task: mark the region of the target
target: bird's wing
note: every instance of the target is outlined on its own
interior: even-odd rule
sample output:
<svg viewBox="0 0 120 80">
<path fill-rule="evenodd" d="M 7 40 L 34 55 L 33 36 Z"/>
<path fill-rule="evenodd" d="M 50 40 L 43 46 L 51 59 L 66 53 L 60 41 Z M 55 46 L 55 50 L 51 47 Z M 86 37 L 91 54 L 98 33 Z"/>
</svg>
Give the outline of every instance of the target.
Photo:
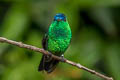
<svg viewBox="0 0 120 80">
<path fill-rule="evenodd" d="M 42 40 L 42 45 L 45 50 L 47 49 L 48 38 L 48 34 L 45 34 L 45 35 Z"/>
</svg>

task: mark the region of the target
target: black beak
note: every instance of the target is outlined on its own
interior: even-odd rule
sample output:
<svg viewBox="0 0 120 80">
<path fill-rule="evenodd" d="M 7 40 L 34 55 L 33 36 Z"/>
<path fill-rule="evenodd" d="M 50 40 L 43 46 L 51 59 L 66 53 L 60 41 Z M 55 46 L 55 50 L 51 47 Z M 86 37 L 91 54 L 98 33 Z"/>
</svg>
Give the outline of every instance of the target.
<svg viewBox="0 0 120 80">
<path fill-rule="evenodd" d="M 61 19 L 57 19 L 57 21 L 61 21 Z"/>
</svg>

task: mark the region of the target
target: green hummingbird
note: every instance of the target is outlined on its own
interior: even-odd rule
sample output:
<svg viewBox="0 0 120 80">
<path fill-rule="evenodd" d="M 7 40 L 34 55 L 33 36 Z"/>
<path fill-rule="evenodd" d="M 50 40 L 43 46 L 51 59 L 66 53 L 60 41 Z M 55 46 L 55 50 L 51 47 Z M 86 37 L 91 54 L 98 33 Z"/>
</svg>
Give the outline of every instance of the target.
<svg viewBox="0 0 120 80">
<path fill-rule="evenodd" d="M 42 45 L 44 49 L 57 56 L 63 57 L 64 52 L 65 52 L 69 45 L 71 41 L 72 35 L 71 30 L 69 24 L 65 15 L 61 13 L 59 13 L 55 15 L 54 18 L 54 19 L 49 28 L 47 33 L 45 35 L 42 41 Z M 56 67 L 56 66 L 59 62 L 60 61 L 56 60 L 50 56 L 44 55 L 43 55 L 39 66 L 38 71 L 43 71 L 44 69 L 47 73 L 51 73 Z"/>
</svg>

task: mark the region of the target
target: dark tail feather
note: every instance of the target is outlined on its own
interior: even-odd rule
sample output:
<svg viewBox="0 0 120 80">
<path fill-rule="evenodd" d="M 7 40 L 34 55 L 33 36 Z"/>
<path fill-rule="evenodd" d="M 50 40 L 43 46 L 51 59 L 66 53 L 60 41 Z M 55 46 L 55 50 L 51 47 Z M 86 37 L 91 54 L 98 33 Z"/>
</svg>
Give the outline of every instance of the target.
<svg viewBox="0 0 120 80">
<path fill-rule="evenodd" d="M 59 61 L 52 58 L 49 62 L 45 62 L 45 71 L 48 71 L 46 72 L 51 73 L 56 67 L 59 62 Z"/>
<path fill-rule="evenodd" d="M 42 71 L 43 70 L 47 71 L 47 73 L 51 73 L 56 67 L 59 62 L 60 61 L 56 60 L 53 58 L 52 57 L 43 55 L 42 59 L 40 63 L 38 71 Z"/>
<path fill-rule="evenodd" d="M 44 70 L 44 55 L 43 55 L 38 68 L 38 71 L 40 71 Z"/>
</svg>

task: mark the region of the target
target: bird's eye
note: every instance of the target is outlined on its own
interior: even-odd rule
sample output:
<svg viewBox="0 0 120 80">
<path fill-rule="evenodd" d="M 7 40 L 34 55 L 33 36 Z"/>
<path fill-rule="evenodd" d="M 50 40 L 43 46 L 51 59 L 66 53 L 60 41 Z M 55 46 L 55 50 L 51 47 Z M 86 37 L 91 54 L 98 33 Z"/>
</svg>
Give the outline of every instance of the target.
<svg viewBox="0 0 120 80">
<path fill-rule="evenodd" d="M 66 21 L 66 19 L 63 20 Z"/>
</svg>

